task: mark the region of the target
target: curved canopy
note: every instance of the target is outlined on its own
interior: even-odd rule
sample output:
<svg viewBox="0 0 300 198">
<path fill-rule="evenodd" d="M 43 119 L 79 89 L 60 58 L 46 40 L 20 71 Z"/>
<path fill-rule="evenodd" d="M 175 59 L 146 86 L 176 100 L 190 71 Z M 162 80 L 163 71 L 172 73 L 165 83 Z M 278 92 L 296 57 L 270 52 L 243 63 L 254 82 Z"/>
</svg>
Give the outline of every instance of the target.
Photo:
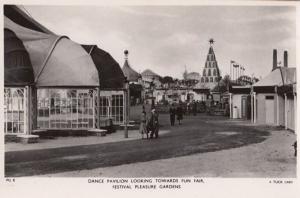
<svg viewBox="0 0 300 198">
<path fill-rule="evenodd" d="M 123 88 L 124 86 L 124 81 L 125 77 L 119 65 L 110 54 L 94 45 L 82 45 L 83 48 L 90 54 L 97 69 L 99 74 L 100 82 L 100 88 L 109 89 Z"/>
<path fill-rule="evenodd" d="M 25 28 L 15 23 L 6 17 L 4 17 L 4 26 L 14 31 L 16 34 L 22 41 L 30 56 L 34 73 L 36 86 L 42 86 L 46 87 L 48 86 L 55 87 L 64 86 L 68 87 L 95 86 L 99 86 L 99 79 L 97 70 L 91 58 L 81 46 L 65 37 L 61 37 L 56 35 L 39 32 Z"/>
<path fill-rule="evenodd" d="M 54 34 L 52 32 L 30 17 L 19 8 L 15 5 L 5 5 L 3 6 L 4 10 L 4 15 L 17 24 L 30 29 L 41 32 L 46 33 L 50 33 Z"/>
<path fill-rule="evenodd" d="M 4 67 L 5 75 L 4 73 L 5 85 L 7 86 L 12 85 L 10 86 L 19 85 L 28 85 L 34 83 L 34 76 L 32 67 L 28 52 L 26 50 L 22 42 L 16 35 L 14 32 L 10 30 L 5 28 L 4 31 Z"/>
<path fill-rule="evenodd" d="M 124 64 L 122 70 L 124 74 L 127 78 L 128 81 L 133 82 L 137 82 L 140 77 L 141 79 L 141 75 L 129 66 L 128 60 L 126 59 Z"/>
</svg>

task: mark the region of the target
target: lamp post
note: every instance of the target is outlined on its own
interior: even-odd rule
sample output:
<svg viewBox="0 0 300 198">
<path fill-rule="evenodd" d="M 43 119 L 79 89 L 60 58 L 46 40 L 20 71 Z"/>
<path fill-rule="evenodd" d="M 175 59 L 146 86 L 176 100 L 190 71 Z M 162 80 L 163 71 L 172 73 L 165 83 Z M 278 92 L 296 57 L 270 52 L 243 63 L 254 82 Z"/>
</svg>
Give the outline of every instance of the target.
<svg viewBox="0 0 300 198">
<path fill-rule="evenodd" d="M 127 124 L 128 126 L 129 108 L 129 104 L 130 106 L 129 99 L 129 82 L 125 76 L 125 84 L 124 82 L 125 87 L 123 88 L 125 88 L 124 92 L 125 92 L 124 96 L 126 97 L 124 97 L 125 101 L 124 99 L 125 107 L 125 117 L 124 121 L 125 119 L 124 132 L 124 138 L 128 138 L 128 129 Z"/>
</svg>

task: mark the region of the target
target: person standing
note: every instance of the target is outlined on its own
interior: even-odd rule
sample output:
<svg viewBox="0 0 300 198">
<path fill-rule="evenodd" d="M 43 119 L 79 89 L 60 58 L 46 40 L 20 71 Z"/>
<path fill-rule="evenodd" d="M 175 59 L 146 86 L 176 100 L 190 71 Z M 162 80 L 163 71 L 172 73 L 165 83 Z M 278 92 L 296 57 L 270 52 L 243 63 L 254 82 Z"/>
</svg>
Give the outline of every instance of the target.
<svg viewBox="0 0 300 198">
<path fill-rule="evenodd" d="M 181 106 L 181 105 L 180 103 L 176 110 L 177 118 L 179 125 L 181 125 L 181 121 L 183 118 L 183 110 Z"/>
<path fill-rule="evenodd" d="M 141 116 L 140 123 L 140 127 L 139 132 L 141 133 L 142 139 L 144 139 L 144 135 L 146 135 L 147 140 L 148 138 L 148 133 L 146 125 L 147 119 L 145 110 L 143 109 Z"/>
<path fill-rule="evenodd" d="M 197 114 L 197 104 L 194 100 L 193 105 L 192 109 L 193 107 L 193 115 L 196 116 Z"/>
<path fill-rule="evenodd" d="M 153 108 L 151 112 L 151 116 L 149 122 L 149 127 L 148 127 L 151 132 L 150 134 L 150 138 L 158 138 L 159 126 L 158 115 L 155 110 L 155 108 Z"/>
<path fill-rule="evenodd" d="M 174 126 L 175 122 L 176 110 L 174 106 L 174 104 L 172 104 L 169 110 L 170 118 L 171 126 Z"/>
</svg>

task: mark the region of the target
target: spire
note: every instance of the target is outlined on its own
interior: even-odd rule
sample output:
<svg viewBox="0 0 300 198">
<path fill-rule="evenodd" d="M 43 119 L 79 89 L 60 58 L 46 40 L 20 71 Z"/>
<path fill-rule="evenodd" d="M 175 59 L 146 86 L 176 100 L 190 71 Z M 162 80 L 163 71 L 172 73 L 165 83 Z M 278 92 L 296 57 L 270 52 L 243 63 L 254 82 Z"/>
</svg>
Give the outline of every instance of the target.
<svg viewBox="0 0 300 198">
<path fill-rule="evenodd" d="M 205 66 L 202 73 L 203 75 L 201 78 L 201 82 L 209 84 L 209 88 L 212 89 L 218 81 L 220 77 L 220 72 L 218 66 L 218 65 L 213 48 L 213 45 L 215 42 L 213 38 L 212 38 L 210 39 L 209 40 L 209 50 L 207 56 L 206 63 L 205 61 Z"/>
<path fill-rule="evenodd" d="M 123 66 L 122 70 L 124 74 L 127 78 L 128 80 L 132 82 L 133 81 L 137 82 L 140 77 L 141 79 L 141 75 L 133 69 L 130 66 L 128 62 L 128 54 L 129 54 L 128 50 L 124 50 L 125 61 Z"/>
<path fill-rule="evenodd" d="M 187 80 L 187 76 L 188 74 L 187 69 L 185 64 L 185 70 L 183 74 L 184 81 L 185 80 Z"/>
<path fill-rule="evenodd" d="M 215 41 L 214 40 L 212 37 L 209 41 L 211 47 L 213 45 Z"/>
<path fill-rule="evenodd" d="M 126 62 L 128 60 L 128 56 L 129 52 L 128 50 L 124 50 L 125 60 Z"/>
<path fill-rule="evenodd" d="M 128 61 L 128 57 L 129 51 L 128 50 L 124 50 L 124 59 L 125 59 L 123 67 L 130 67 Z"/>
</svg>

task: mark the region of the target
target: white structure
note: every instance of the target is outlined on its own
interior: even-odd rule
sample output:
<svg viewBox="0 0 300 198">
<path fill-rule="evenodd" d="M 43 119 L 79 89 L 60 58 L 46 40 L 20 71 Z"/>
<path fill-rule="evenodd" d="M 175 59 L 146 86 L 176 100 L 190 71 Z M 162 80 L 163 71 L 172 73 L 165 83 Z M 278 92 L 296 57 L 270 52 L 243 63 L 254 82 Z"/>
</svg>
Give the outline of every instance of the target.
<svg viewBox="0 0 300 198">
<path fill-rule="evenodd" d="M 267 124 L 274 125 L 283 126 L 287 129 L 295 130 L 296 108 L 296 102 L 297 98 L 296 93 L 296 68 L 276 67 L 271 73 L 261 80 L 253 85 L 252 99 L 253 101 L 253 122 L 261 124 Z"/>
<path fill-rule="evenodd" d="M 230 90 L 229 98 L 230 116 L 231 118 L 240 119 L 250 119 L 251 115 L 250 97 L 251 87 L 249 86 L 232 86 Z"/>
</svg>

